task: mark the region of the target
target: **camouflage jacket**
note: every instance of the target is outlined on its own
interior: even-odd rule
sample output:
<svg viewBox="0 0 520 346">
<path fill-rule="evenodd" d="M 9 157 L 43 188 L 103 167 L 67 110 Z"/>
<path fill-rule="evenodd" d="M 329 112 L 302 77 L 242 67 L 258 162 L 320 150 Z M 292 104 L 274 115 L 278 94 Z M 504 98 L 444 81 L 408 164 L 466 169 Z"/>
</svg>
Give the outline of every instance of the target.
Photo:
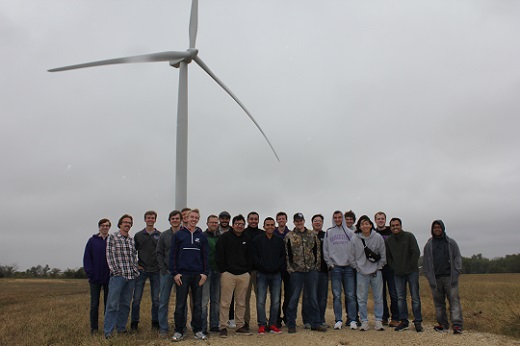
<svg viewBox="0 0 520 346">
<path fill-rule="evenodd" d="M 321 263 L 321 249 L 319 240 L 314 231 L 306 229 L 302 232 L 295 230 L 288 233 L 284 239 L 285 240 L 287 271 L 290 273 L 295 272 L 308 272 L 314 270 L 319 270 Z"/>
</svg>

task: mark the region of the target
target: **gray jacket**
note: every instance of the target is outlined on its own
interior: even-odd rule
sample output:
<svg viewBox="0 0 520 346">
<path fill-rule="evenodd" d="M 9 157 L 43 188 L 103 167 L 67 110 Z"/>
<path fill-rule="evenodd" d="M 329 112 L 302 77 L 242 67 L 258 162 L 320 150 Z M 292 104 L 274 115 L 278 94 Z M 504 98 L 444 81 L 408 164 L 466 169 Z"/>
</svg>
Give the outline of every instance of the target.
<svg viewBox="0 0 520 346">
<path fill-rule="evenodd" d="M 365 237 L 361 232 L 356 232 L 351 243 L 351 247 L 349 250 L 349 264 L 353 267 L 360 273 L 364 275 L 370 275 L 374 273 L 378 270 L 381 270 L 386 263 L 386 252 L 385 243 L 382 236 L 374 230 L 372 230 L 369 236 Z M 380 260 L 374 263 L 369 261 L 366 257 L 362 240 L 364 239 L 368 248 L 381 256 Z"/>
</svg>

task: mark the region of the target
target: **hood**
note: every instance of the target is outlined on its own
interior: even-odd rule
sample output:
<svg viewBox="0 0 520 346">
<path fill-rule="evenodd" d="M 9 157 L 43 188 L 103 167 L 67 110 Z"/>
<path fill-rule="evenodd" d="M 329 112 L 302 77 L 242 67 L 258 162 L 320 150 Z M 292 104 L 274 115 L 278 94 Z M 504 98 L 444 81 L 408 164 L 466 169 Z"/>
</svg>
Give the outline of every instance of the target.
<svg viewBox="0 0 520 346">
<path fill-rule="evenodd" d="M 348 226 L 347 228 L 345 218 L 343 214 L 343 213 L 341 213 L 342 221 L 342 225 L 341 223 L 343 230 L 348 229 Z M 334 221 L 333 215 L 331 216 L 331 220 L 332 224 L 331 228 L 338 227 L 338 228 L 340 227 L 336 225 Z"/>
<path fill-rule="evenodd" d="M 440 225 L 442 229 L 443 233 L 441 234 L 441 238 L 445 238 L 446 237 L 445 226 L 442 220 L 436 220 L 432 222 L 431 231 L 432 236 L 434 236 L 435 237 L 433 233 L 433 226 L 436 224 Z"/>
</svg>

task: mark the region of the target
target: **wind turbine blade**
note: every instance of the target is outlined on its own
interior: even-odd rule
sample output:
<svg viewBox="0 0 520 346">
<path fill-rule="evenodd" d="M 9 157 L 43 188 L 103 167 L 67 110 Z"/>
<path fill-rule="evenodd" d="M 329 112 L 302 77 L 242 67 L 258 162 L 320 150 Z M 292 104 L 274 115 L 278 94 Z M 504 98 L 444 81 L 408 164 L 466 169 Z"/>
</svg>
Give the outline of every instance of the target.
<svg viewBox="0 0 520 346">
<path fill-rule="evenodd" d="M 190 21 L 189 32 L 190 48 L 195 48 L 196 43 L 196 39 L 198 27 L 198 0 L 192 0 L 191 16 Z"/>
<path fill-rule="evenodd" d="M 190 53 L 186 51 L 182 52 L 178 51 L 170 51 L 166 52 L 162 52 L 158 53 L 135 56 L 112 59 L 99 61 L 80 64 L 56 68 L 48 70 L 48 72 L 55 72 L 76 69 L 99 66 L 117 64 L 133 63 L 148 62 L 157 62 L 177 60 L 186 58 L 190 56 Z"/>
<path fill-rule="evenodd" d="M 256 126 L 262 134 L 268 143 L 278 161 L 280 162 L 279 157 L 270 141 L 260 126 L 245 106 L 235 95 L 224 83 L 220 80 L 198 56 L 197 56 L 192 59 L 208 74 L 228 93 L 239 105 L 246 113 Z"/>
</svg>

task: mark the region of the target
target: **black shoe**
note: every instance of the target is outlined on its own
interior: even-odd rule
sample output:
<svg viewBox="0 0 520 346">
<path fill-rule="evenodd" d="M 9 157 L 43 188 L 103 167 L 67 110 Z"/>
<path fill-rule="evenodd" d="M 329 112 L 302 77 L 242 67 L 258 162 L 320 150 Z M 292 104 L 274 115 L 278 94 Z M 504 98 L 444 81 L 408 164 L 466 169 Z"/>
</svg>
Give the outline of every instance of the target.
<svg viewBox="0 0 520 346">
<path fill-rule="evenodd" d="M 217 327 L 212 327 L 211 329 L 210 327 L 210 332 L 217 333 L 221 332 L 219 331 L 221 330 Z"/>
<path fill-rule="evenodd" d="M 91 332 L 92 337 L 93 336 L 97 334 L 98 334 L 98 329 L 92 329 Z"/>
<path fill-rule="evenodd" d="M 154 331 L 158 331 L 160 329 L 159 322 L 160 321 L 156 321 L 152 320 L 151 325 L 151 329 Z"/>
<path fill-rule="evenodd" d="M 395 331 L 400 332 L 406 330 L 410 329 L 409 328 L 409 327 L 408 323 L 403 322 L 402 320 L 397 327 L 396 326 Z"/>
<path fill-rule="evenodd" d="M 323 326 L 319 325 L 318 326 L 312 327 L 311 328 L 312 331 L 325 332 L 327 331 L 327 328 Z"/>
<path fill-rule="evenodd" d="M 220 329 L 220 337 L 223 338 L 227 338 L 228 335 L 227 330 L 226 328 L 222 328 L 224 329 Z"/>
<path fill-rule="evenodd" d="M 288 333 L 296 333 L 296 327 L 288 327 Z"/>
<path fill-rule="evenodd" d="M 247 326 L 245 325 L 241 327 L 237 329 L 236 329 L 235 333 L 237 334 L 244 335 L 252 335 L 252 334 L 249 329 L 249 328 L 245 327 Z"/>
<path fill-rule="evenodd" d="M 419 332 L 417 333 L 423 332 L 424 329 L 421 322 L 416 322 L 414 323 L 416 332 Z"/>
<path fill-rule="evenodd" d="M 462 334 L 462 327 L 459 325 L 453 325 L 453 333 L 456 334 Z"/>
<path fill-rule="evenodd" d="M 139 321 L 132 321 L 130 327 L 130 328 L 132 332 L 136 332 L 138 331 L 138 327 Z"/>
<path fill-rule="evenodd" d="M 442 325 L 437 325 L 436 327 L 435 325 L 433 329 L 438 332 L 443 333 L 448 331 L 448 329 L 443 327 Z"/>
</svg>

